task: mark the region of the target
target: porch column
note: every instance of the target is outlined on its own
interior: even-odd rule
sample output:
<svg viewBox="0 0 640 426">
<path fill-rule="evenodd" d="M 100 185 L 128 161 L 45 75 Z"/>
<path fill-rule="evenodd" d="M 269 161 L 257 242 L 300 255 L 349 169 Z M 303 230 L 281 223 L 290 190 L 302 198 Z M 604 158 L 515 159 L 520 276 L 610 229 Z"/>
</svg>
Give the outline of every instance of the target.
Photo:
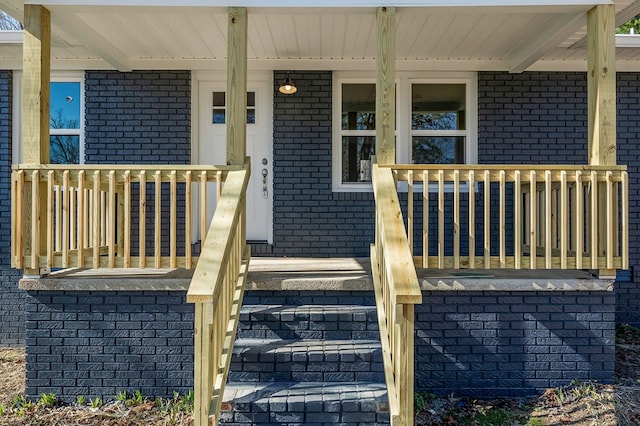
<svg viewBox="0 0 640 426">
<path fill-rule="evenodd" d="M 23 157 L 23 163 L 33 165 L 50 163 L 49 113 L 50 106 L 50 51 L 51 47 L 50 38 L 51 28 L 49 11 L 41 5 L 25 4 L 24 9 L 23 73 L 22 82 L 21 126 Z M 38 199 L 32 199 L 31 203 L 38 203 L 33 210 L 38 213 L 34 216 L 29 215 L 24 219 L 28 222 L 34 221 L 35 247 L 31 247 L 32 253 L 45 254 L 46 228 L 42 223 L 42 217 L 47 205 L 46 183 L 42 182 L 40 186 Z M 38 275 L 49 273 L 32 262 L 29 268 L 25 267 L 24 271 L 25 275 Z M 26 244 L 31 244 L 30 238 L 25 238 Z"/>
<path fill-rule="evenodd" d="M 246 103 L 247 81 L 247 8 L 231 7 L 228 12 L 227 81 L 227 140 L 227 165 L 243 165 L 246 157 Z"/>
<path fill-rule="evenodd" d="M 395 58 L 395 42 L 396 32 L 395 28 L 396 16 L 395 7 L 381 7 L 377 9 L 376 22 L 377 26 L 376 81 L 376 158 L 378 164 L 395 164 L 396 160 L 395 135 Z"/>
<path fill-rule="evenodd" d="M 587 17 L 588 81 L 588 152 L 590 165 L 616 165 L 616 82 L 615 59 L 615 10 L 614 5 L 598 5 L 589 11 Z M 598 243 L 597 252 L 600 257 L 606 255 L 607 245 L 607 238 L 606 227 L 610 226 L 606 218 L 607 205 L 605 197 L 600 197 L 599 201 L 597 218 L 598 226 Z M 601 277 L 615 277 L 616 270 L 600 269 L 597 274 Z M 597 185 L 599 194 L 604 194 L 606 190 L 606 184 L 602 183 Z M 595 265 L 592 269 L 598 269 Z"/>
<path fill-rule="evenodd" d="M 587 30 L 588 52 L 588 127 L 589 165 L 616 165 L 616 81 L 615 58 L 615 12 L 614 5 L 600 5 L 595 7 L 588 12 Z"/>
</svg>

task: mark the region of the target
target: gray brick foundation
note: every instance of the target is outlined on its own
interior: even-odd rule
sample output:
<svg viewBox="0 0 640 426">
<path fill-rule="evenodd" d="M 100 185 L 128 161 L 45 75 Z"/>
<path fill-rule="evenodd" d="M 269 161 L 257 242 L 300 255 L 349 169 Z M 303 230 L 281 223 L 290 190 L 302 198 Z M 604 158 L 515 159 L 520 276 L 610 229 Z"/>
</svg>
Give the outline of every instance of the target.
<svg viewBox="0 0 640 426">
<path fill-rule="evenodd" d="M 465 292 L 454 291 L 450 292 L 423 292 L 423 305 L 416 306 L 416 389 L 446 394 L 453 392 L 459 395 L 480 396 L 515 396 L 530 395 L 548 388 L 567 384 L 574 379 L 612 383 L 614 378 L 615 346 L 615 295 L 611 292 L 513 292 L 505 291 Z"/>
<path fill-rule="evenodd" d="M 593 380 L 609 383 L 613 381 L 615 296 L 612 292 L 596 291 L 557 292 L 501 291 L 424 291 L 424 303 L 416 307 L 416 389 L 446 394 L 452 392 L 461 395 L 529 395 L 550 387 L 569 383 L 572 379 Z M 184 302 L 184 292 L 56 292 L 30 291 L 27 298 L 27 396 L 37 398 L 44 392 L 53 392 L 65 401 L 73 401 L 77 395 L 110 400 L 121 390 L 141 390 L 145 396 L 170 396 L 173 390 L 185 392 L 193 387 L 193 306 Z M 242 339 L 342 338 L 377 339 L 377 322 L 368 312 L 350 314 L 351 322 L 339 312 L 303 316 L 259 310 L 243 314 L 239 328 Z M 373 306 L 373 294 L 368 291 L 248 291 L 244 305 L 293 305 L 344 304 Z M 238 369 L 232 376 L 259 379 L 261 375 L 303 373 L 301 363 L 317 359 L 298 353 L 287 368 L 278 370 L 275 356 L 285 360 L 288 355 L 283 353 L 264 357 L 264 371 L 243 371 L 241 361 L 233 361 Z M 344 360 L 335 360 L 340 373 L 329 376 L 334 380 L 354 380 L 359 377 L 379 377 L 379 372 L 358 371 L 358 356 L 346 351 Z M 315 372 L 311 367 L 309 379 L 325 380 L 325 372 Z M 366 361 L 380 362 L 375 354 Z"/>
</svg>

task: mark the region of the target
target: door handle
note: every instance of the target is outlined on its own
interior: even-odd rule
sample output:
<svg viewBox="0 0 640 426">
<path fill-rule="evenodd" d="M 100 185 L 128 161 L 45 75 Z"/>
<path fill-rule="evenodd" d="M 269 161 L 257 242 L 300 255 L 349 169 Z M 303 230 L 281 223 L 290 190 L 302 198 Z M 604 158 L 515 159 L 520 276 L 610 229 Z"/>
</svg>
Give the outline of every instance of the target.
<svg viewBox="0 0 640 426">
<path fill-rule="evenodd" d="M 268 197 L 268 192 L 267 181 L 268 171 L 265 167 L 262 170 L 262 187 L 263 185 L 262 191 L 262 195 L 263 199 L 267 199 Z"/>
</svg>

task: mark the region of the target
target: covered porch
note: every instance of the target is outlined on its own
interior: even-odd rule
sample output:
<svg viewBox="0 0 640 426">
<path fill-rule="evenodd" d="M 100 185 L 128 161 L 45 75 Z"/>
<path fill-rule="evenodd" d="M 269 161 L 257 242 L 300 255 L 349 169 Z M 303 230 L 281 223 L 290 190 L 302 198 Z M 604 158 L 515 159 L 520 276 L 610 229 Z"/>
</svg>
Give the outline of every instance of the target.
<svg viewBox="0 0 640 426">
<path fill-rule="evenodd" d="M 195 344 L 196 418 L 200 425 L 218 416 L 242 299 L 251 269 L 246 241 L 246 194 L 252 172 L 246 152 L 247 67 L 317 67 L 332 50 L 313 56 L 314 40 L 307 34 L 308 59 L 298 63 L 295 52 L 283 54 L 284 59 L 261 55 L 251 20 L 253 8 L 216 8 L 214 22 L 227 15 L 226 53 L 213 53 L 214 58 L 179 58 L 175 52 L 169 60 L 156 51 L 149 61 L 113 45 L 92 22 L 106 12 L 114 19 L 126 19 L 107 6 L 45 4 L 24 6 L 25 27 L 22 98 L 22 143 L 25 163 L 14 166 L 12 177 L 12 266 L 25 271 L 24 285 L 36 290 L 55 284 L 58 276 L 107 276 L 124 270 L 181 269 L 189 281 L 187 299 L 195 305 Z M 376 66 L 376 164 L 371 168 L 375 204 L 375 239 L 371 247 L 371 279 L 375 290 L 392 424 L 410 424 L 413 410 L 414 340 L 414 306 L 423 300 L 418 271 L 432 276 L 443 270 L 455 277 L 462 271 L 493 279 L 507 272 L 510 278 L 529 277 L 532 271 L 544 270 L 545 280 L 555 283 L 566 270 L 576 271 L 578 281 L 585 278 L 588 269 L 606 278 L 629 266 L 629 191 L 626 167 L 616 165 L 614 5 L 597 2 L 560 4 L 531 1 L 525 5 L 496 7 L 488 3 L 476 6 L 487 28 L 509 15 L 514 26 L 485 39 L 483 47 L 510 37 L 523 22 L 533 22 L 530 31 L 493 52 L 469 53 L 464 61 L 435 62 L 434 66 L 523 71 L 568 39 L 587 44 L 588 90 L 588 157 L 583 164 L 521 165 L 517 164 L 397 165 L 395 129 L 395 69 L 417 69 L 430 59 L 427 52 L 408 53 L 422 40 L 418 24 L 409 25 L 412 12 L 469 19 L 469 12 L 432 4 L 397 9 L 393 6 L 348 9 L 350 17 L 375 25 L 352 38 L 363 41 L 364 60 L 344 59 L 323 64 L 348 69 L 365 65 Z M 77 39 L 88 33 L 86 48 L 108 64 L 123 71 L 144 67 L 220 67 L 223 62 L 227 68 L 227 165 L 50 165 L 48 159 L 48 89 L 54 43 L 49 32 L 57 17 Z M 136 15 L 166 19 L 174 9 L 132 5 Z M 328 12 L 300 7 L 290 19 L 300 23 Z M 216 209 L 211 222 L 207 224 L 207 187 L 215 186 Z M 272 9 L 255 7 L 256 24 L 273 19 L 281 4 Z M 203 5 L 175 6 L 178 18 L 200 13 Z M 461 48 L 470 49 L 467 39 L 455 39 L 452 30 L 441 28 Z M 130 24 L 125 26 L 124 37 L 140 40 Z M 277 49 L 287 50 L 286 39 L 273 42 Z M 194 248 L 192 235 L 200 235 L 200 249 Z M 77 268 L 76 272 L 50 272 L 55 269 Z"/>
</svg>

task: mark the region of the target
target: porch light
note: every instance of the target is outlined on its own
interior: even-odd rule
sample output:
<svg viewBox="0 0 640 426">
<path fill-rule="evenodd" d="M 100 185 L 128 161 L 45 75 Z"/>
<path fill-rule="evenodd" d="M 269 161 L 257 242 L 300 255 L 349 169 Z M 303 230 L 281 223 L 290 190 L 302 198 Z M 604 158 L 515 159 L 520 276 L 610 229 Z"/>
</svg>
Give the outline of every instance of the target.
<svg viewBox="0 0 640 426">
<path fill-rule="evenodd" d="M 287 74 L 287 76 L 285 80 L 281 85 L 279 88 L 280 92 L 286 95 L 290 95 L 295 93 L 297 90 L 296 86 L 294 84 L 291 80 L 289 74 Z"/>
</svg>

